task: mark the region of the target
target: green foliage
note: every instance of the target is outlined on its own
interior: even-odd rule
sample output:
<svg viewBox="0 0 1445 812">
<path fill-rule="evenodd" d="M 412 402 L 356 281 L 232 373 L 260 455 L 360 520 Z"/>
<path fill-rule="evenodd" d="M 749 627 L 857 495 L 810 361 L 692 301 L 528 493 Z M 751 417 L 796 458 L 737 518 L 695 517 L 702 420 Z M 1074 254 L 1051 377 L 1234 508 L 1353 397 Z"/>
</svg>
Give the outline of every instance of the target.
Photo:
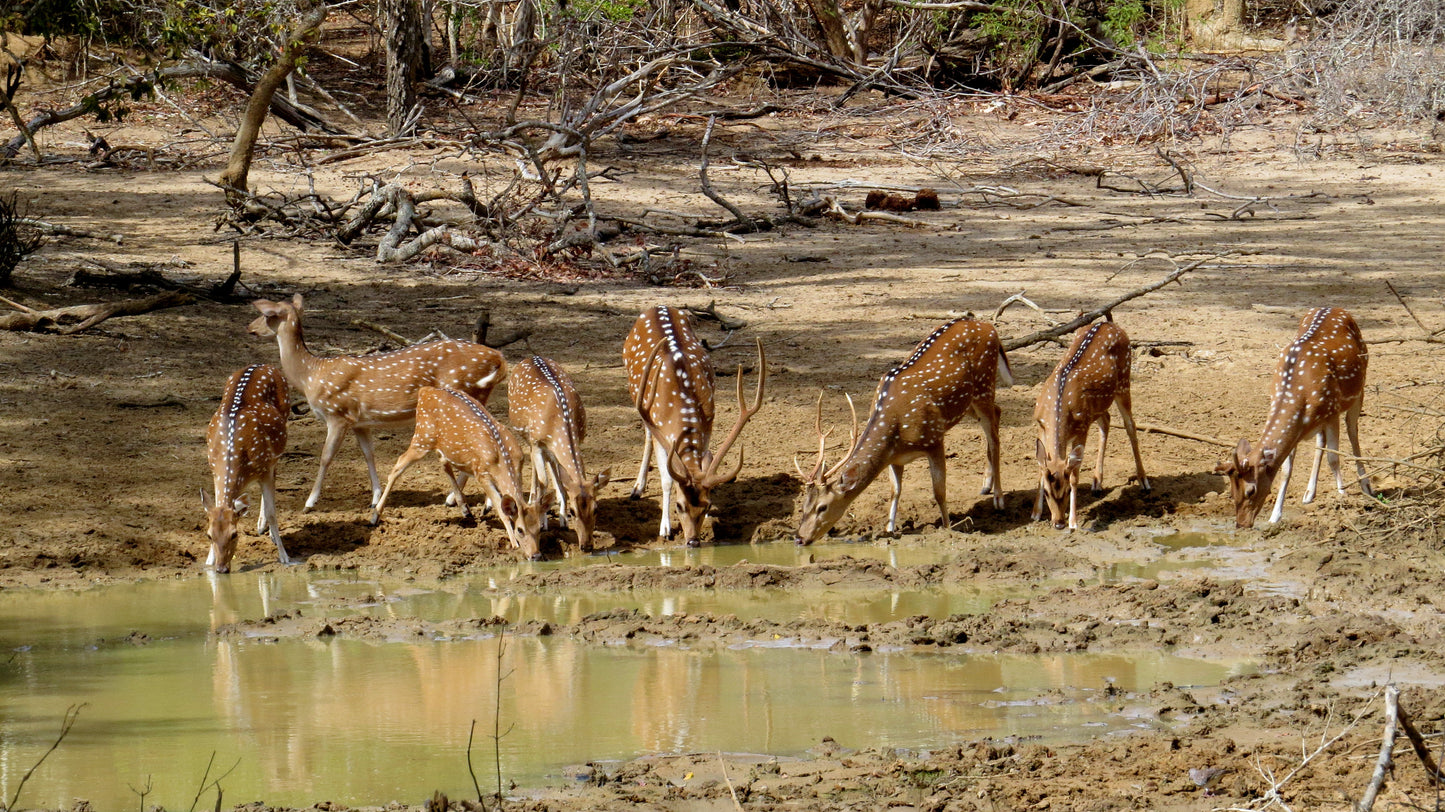
<svg viewBox="0 0 1445 812">
<path fill-rule="evenodd" d="M 604 20 L 617 23 L 625 22 L 632 19 L 648 6 L 648 0 L 583 0 L 570 4 L 568 8 L 576 18 L 586 20 Z"/>
<path fill-rule="evenodd" d="M 1105 7 L 1101 25 L 1104 32 L 1121 48 L 1130 49 L 1139 41 L 1139 34 L 1150 17 L 1142 0 L 1111 0 Z"/>
<path fill-rule="evenodd" d="M 203 51 L 215 57 L 250 65 L 269 52 L 285 30 L 285 23 L 298 13 L 293 5 L 273 0 L 239 0 L 233 3 L 222 0 L 168 0 L 163 6 L 163 20 L 158 34 L 160 47 L 174 56 L 193 49 Z"/>
</svg>

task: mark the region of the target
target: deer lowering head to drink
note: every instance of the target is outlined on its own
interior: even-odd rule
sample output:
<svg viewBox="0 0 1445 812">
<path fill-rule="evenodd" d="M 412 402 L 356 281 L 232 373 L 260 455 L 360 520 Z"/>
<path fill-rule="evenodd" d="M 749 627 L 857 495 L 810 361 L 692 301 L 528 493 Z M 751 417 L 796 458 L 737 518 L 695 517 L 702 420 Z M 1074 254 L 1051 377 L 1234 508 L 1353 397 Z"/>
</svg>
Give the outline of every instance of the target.
<svg viewBox="0 0 1445 812">
<path fill-rule="evenodd" d="M 551 492 L 544 492 L 532 503 L 525 498 L 521 482 L 522 447 L 510 429 L 496 421 L 480 402 L 468 395 L 450 389 L 425 386 L 419 390 L 416 408 L 416 428 L 409 447 L 396 462 L 371 517 L 372 525 L 379 524 L 382 511 L 395 483 L 405 470 L 434 450 L 441 456 L 443 470 L 452 485 L 452 493 L 469 519 L 471 513 L 462 496 L 456 474 L 463 473 L 479 479 L 489 501 L 500 517 L 512 545 L 533 560 L 540 558 L 541 517 L 551 503 Z"/>
<path fill-rule="evenodd" d="M 965 414 L 973 414 L 982 427 L 987 459 L 982 494 L 992 494 L 995 508 L 1004 507 L 999 477 L 1000 450 L 998 436 L 1000 410 L 994 402 L 996 379 L 1010 386 L 1013 378 L 995 328 L 989 323 L 964 318 L 945 323 L 921 342 L 907 360 L 889 370 L 878 383 L 873 409 L 861 434 L 855 432 L 849 455 L 825 471 L 824 454 L 826 439 L 821 427 L 821 395 L 819 402 L 819 459 L 811 475 L 805 476 L 803 513 L 796 541 L 808 545 L 827 533 L 885 466 L 889 467 L 893 489 L 887 530 L 895 532 L 904 464 L 921 456 L 929 460 L 934 495 L 944 528 L 950 525 L 947 511 L 944 436 Z"/>
<path fill-rule="evenodd" d="M 208 533 L 211 543 L 207 563 L 218 573 L 229 573 L 237 542 L 237 521 L 248 508 L 241 495 L 251 482 L 259 480 L 262 494 L 262 508 L 258 518 L 257 533 L 269 532 L 282 564 L 291 563 L 280 537 L 275 508 L 275 474 L 278 461 L 285 449 L 289 403 L 287 384 L 280 370 L 272 366 L 257 364 L 233 373 L 227 381 L 220 405 L 209 423 L 207 434 L 207 453 L 214 484 L 214 498 L 202 488 L 200 497 L 208 515 Z"/>
<path fill-rule="evenodd" d="M 1046 503 L 1055 528 L 1074 530 L 1078 528 L 1076 494 L 1080 467 L 1090 424 L 1098 424 L 1099 448 L 1091 486 L 1094 494 L 1102 491 L 1102 474 L 1108 434 L 1110 408 L 1116 403 L 1132 448 L 1139 482 L 1145 493 L 1152 489 L 1142 463 L 1132 412 L 1130 390 L 1131 345 L 1124 330 L 1108 320 L 1080 329 L 1061 362 L 1043 383 L 1034 414 L 1040 432 L 1036 447 L 1041 472 L 1038 493 L 1032 515 L 1033 520 L 1039 521 Z"/>
<path fill-rule="evenodd" d="M 656 451 L 662 488 L 662 515 L 658 536 L 668 538 L 672 535 L 671 514 L 673 486 L 676 482 L 676 505 L 685 542 L 696 547 L 703 518 L 711 503 L 711 490 L 737 477 L 743 463 L 741 451 L 736 465 L 730 472 L 719 471 L 720 464 L 750 418 L 761 408 L 766 378 L 766 356 L 757 342 L 759 376 L 754 402 L 749 406 L 743 399 L 742 370 L 739 366 L 737 388 L 739 415 L 736 423 L 714 453 L 709 447 L 713 425 L 715 377 L 709 352 L 695 335 L 690 316 L 676 309 L 659 305 L 639 315 L 623 346 L 629 392 L 642 418 L 645 434 L 641 465 L 631 496 L 639 499 L 645 487 L 652 452 Z"/>
<path fill-rule="evenodd" d="M 1218 465 L 1216 472 L 1229 476 L 1238 528 L 1251 528 L 1278 475 L 1281 479 L 1277 498 L 1268 522 L 1275 523 L 1281 518 L 1285 491 L 1289 481 L 1294 453 L 1299 442 L 1315 434 L 1318 440 L 1311 478 L 1301 502 L 1310 503 L 1315 496 L 1322 457 L 1327 448 L 1339 493 L 1345 493 L 1338 452 L 1339 420 L 1343 414 L 1354 456 L 1359 457 L 1358 421 L 1362 408 L 1368 356 L 1358 325 L 1346 310 L 1328 307 L 1314 310 L 1302 318 L 1296 339 L 1283 351 L 1274 378 L 1274 394 L 1258 446 L 1253 449 L 1247 439 L 1241 439 L 1231 461 Z M 1366 496 L 1375 496 L 1362 461 L 1355 460 L 1360 486 Z"/>
<path fill-rule="evenodd" d="M 302 333 L 303 300 L 298 294 L 290 302 L 254 301 L 254 305 L 261 315 L 248 328 L 253 335 L 277 337 L 282 368 L 290 385 L 301 390 L 315 413 L 325 422 L 327 431 L 316 482 L 305 504 L 306 511 L 316 506 L 328 468 L 348 430 L 354 432 L 367 464 L 372 488 L 372 505 L 380 499 L 381 488 L 374 461 L 370 429 L 407 423 L 414 417 L 419 389 L 424 386 L 444 386 L 469 395 L 485 404 L 493 387 L 506 376 L 506 362 L 500 353 L 489 347 L 460 340 L 444 339 L 368 356 L 315 357 L 307 350 Z"/>
<path fill-rule="evenodd" d="M 534 499 L 550 484 L 554 490 L 563 528 L 574 528 L 581 551 L 591 551 L 594 526 L 597 492 L 609 480 L 610 468 L 592 477 L 587 476 L 580 449 L 586 433 L 585 410 L 571 379 L 561 367 L 549 359 L 534 355 L 513 367 L 508 380 L 508 420 L 532 442 L 532 491 Z"/>
</svg>

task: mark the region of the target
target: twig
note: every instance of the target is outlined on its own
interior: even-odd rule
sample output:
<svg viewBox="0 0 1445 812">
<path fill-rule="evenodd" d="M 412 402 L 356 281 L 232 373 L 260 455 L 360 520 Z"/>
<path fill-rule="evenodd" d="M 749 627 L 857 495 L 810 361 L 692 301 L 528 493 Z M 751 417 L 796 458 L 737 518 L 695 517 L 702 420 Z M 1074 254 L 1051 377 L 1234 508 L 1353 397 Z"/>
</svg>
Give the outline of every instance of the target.
<svg viewBox="0 0 1445 812">
<path fill-rule="evenodd" d="M 1402 306 L 1415 322 L 1427 336 L 1432 337 L 1436 334 L 1428 328 L 1420 319 L 1394 286 L 1390 280 L 1386 279 L 1385 284 Z"/>
<path fill-rule="evenodd" d="M 1136 427 L 1139 431 L 1170 436 L 1233 449 L 1237 444 L 1217 438 L 1162 426 L 1136 422 Z M 1123 428 L 1122 424 L 1115 423 L 1114 427 Z"/>
<path fill-rule="evenodd" d="M 1404 730 L 1417 756 L 1425 768 L 1431 784 L 1437 787 L 1442 786 L 1442 774 L 1440 768 L 1433 759 L 1423 738 L 1412 722 L 1404 707 L 1400 705 L 1397 709 L 1397 715 L 1400 725 Z"/>
<path fill-rule="evenodd" d="M 360 319 L 355 319 L 350 323 L 354 326 L 370 330 L 378 333 L 404 347 L 409 346 L 414 343 L 409 339 L 383 326 Z"/>
<path fill-rule="evenodd" d="M 7 810 L 14 810 L 20 794 L 29 778 L 41 765 L 59 746 L 68 734 L 77 720 L 80 711 L 87 703 L 69 706 L 64 715 L 60 732 L 50 747 L 26 772 L 19 782 L 6 807 Z"/>
<path fill-rule="evenodd" d="M 742 812 L 743 808 L 735 788 L 728 774 L 726 761 L 723 758 L 721 751 L 717 753 L 720 767 L 727 787 L 730 793 L 734 807 L 738 812 Z"/>
<path fill-rule="evenodd" d="M 993 320 L 997 321 L 1010 305 L 1017 303 L 1023 304 L 1041 314 L 1052 325 L 1058 323 L 1050 318 L 1045 310 L 1025 296 L 1026 291 L 1021 291 L 1006 298 L 999 306 L 996 310 L 993 316 Z"/>
<path fill-rule="evenodd" d="M 1376 765 L 1370 781 L 1361 800 L 1354 807 L 1357 812 L 1370 812 L 1387 773 L 1393 766 L 1392 755 L 1397 734 L 1399 689 L 1395 684 L 1388 684 L 1385 690 L 1385 702 L 1386 724 L 1385 731 Z"/>
<path fill-rule="evenodd" d="M 1104 316 L 1121 304 L 1164 287 L 1176 281 L 1185 274 L 1198 268 L 1209 262 L 1228 256 L 1230 252 L 1224 252 L 1205 257 L 1178 268 L 1158 281 L 1129 292 L 1066 323 L 1022 337 L 1003 342 L 1004 350 L 1011 351 L 1053 339 L 1071 332 Z"/>
<path fill-rule="evenodd" d="M 471 755 L 473 738 L 477 720 L 473 719 L 470 726 L 466 751 L 466 758 L 468 770 L 478 799 L 478 803 L 481 805 L 483 812 L 487 812 L 487 808 L 473 764 Z"/>
</svg>

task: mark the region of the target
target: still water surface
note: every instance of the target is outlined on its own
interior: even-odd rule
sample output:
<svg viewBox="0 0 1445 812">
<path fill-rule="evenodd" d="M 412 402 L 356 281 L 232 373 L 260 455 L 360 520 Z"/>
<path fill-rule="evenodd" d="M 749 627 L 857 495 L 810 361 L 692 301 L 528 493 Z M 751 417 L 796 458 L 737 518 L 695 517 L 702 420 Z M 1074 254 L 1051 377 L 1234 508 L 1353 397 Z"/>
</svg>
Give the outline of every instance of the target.
<svg viewBox="0 0 1445 812">
<path fill-rule="evenodd" d="M 252 800 L 301 805 L 327 799 L 349 803 L 417 802 L 438 788 L 457 798 L 473 793 L 467 765 L 468 734 L 477 723 L 471 754 L 485 789 L 493 772 L 492 725 L 500 717 L 502 773 L 522 785 L 567 779 L 567 765 L 655 752 L 715 751 L 799 754 L 829 735 L 849 747 L 884 745 L 920 748 L 1011 734 L 1072 741 L 1142 723 L 1101 698 L 1106 685 L 1130 692 L 1168 681 L 1181 685 L 1214 684 L 1248 664 L 1192 661 L 1164 654 L 997 656 L 889 653 L 843 654 L 813 649 L 767 646 L 695 651 L 674 646 L 600 647 L 554 638 L 377 641 L 215 638 L 209 630 L 220 624 L 296 609 L 315 618 L 355 612 L 430 619 L 491 616 L 568 622 L 598 610 L 632 605 L 654 614 L 702 611 L 773 617 L 813 616 L 854 622 L 984 611 L 1001 593 L 925 591 L 898 593 L 590 594 L 500 597 L 458 583 L 437 588 L 288 570 L 108 587 L 80 593 L 14 591 L 0 594 L 0 792 L 7 801 L 23 775 L 54 741 L 67 707 L 86 702 L 70 735 L 26 784 L 19 806 L 67 807 L 83 797 L 102 809 L 137 808 L 148 785 L 146 803 L 188 809 L 207 775 L 220 780 L 226 806 Z"/>
</svg>

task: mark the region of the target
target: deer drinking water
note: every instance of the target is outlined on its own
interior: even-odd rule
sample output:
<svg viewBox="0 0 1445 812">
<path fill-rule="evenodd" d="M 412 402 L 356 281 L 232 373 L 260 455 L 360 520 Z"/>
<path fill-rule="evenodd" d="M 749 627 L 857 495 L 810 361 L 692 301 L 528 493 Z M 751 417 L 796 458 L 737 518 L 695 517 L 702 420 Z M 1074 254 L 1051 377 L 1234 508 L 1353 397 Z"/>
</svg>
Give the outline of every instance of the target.
<svg viewBox="0 0 1445 812">
<path fill-rule="evenodd" d="M 742 368 L 738 369 L 737 393 L 740 412 L 736 423 L 714 453 L 708 449 L 713 425 L 715 377 L 709 352 L 694 333 L 691 317 L 676 309 L 660 305 L 639 315 L 626 340 L 623 350 L 629 393 L 643 420 L 645 433 L 641 466 L 630 498 L 639 498 L 644 490 L 652 452 L 656 452 L 662 488 L 662 514 L 658 537 L 672 537 L 671 511 L 674 482 L 677 490 L 676 505 L 684 538 L 688 546 L 697 546 L 702 520 L 711 503 L 711 491 L 718 486 L 736 478 L 743 463 L 741 451 L 736 466 L 729 472 L 719 472 L 719 466 L 746 423 L 761 408 L 767 374 L 766 359 L 761 343 L 757 342 L 759 377 L 754 401 L 749 407 L 743 399 Z"/>
<path fill-rule="evenodd" d="M 1116 404 L 1133 450 L 1138 479 L 1144 492 L 1152 490 L 1142 463 L 1131 405 L 1130 386 L 1131 348 L 1126 332 L 1109 320 L 1079 329 L 1063 359 L 1044 382 L 1034 412 L 1040 433 L 1036 446 L 1041 475 L 1032 520 L 1039 521 L 1046 503 L 1055 528 L 1077 530 L 1077 486 L 1089 425 L 1098 424 L 1099 447 L 1091 489 L 1096 494 L 1102 491 L 1102 474 L 1108 435 L 1110 407 Z M 1067 493 L 1067 518 L 1062 507 Z"/>
<path fill-rule="evenodd" d="M 512 431 L 496 421 L 480 402 L 464 393 L 444 388 L 425 386 L 418 391 L 416 410 L 416 428 L 409 447 L 396 462 L 371 517 L 372 525 L 379 524 L 383 509 L 393 487 L 405 470 L 434 450 L 441 456 L 443 470 L 452 485 L 452 493 L 468 519 L 471 513 L 462 496 L 456 473 L 465 473 L 479 480 L 489 501 L 500 517 L 512 545 L 534 560 L 540 558 L 541 516 L 550 504 L 551 493 L 543 491 L 535 501 L 529 501 L 523 493 L 520 469 L 523 451 Z"/>
<path fill-rule="evenodd" d="M 904 464 L 921 456 L 929 460 L 934 495 L 944 528 L 949 526 L 947 506 L 944 436 L 965 414 L 973 414 L 981 425 L 986 448 L 987 470 L 981 493 L 992 494 L 995 508 L 1004 507 L 999 475 L 1000 453 L 998 434 L 1000 411 L 994 400 L 997 379 L 1011 386 L 1012 374 L 994 326 L 985 322 L 962 318 L 943 324 L 919 344 L 907 360 L 889 370 L 878 383 L 873 409 L 861 435 L 856 433 L 848 456 L 825 472 L 824 453 L 826 437 L 821 427 L 821 395 L 818 405 L 819 459 L 811 475 L 806 476 L 802 518 L 796 540 L 798 544 L 810 544 L 827 533 L 885 466 L 889 467 L 893 488 L 887 530 L 895 532 Z"/>
<path fill-rule="evenodd" d="M 380 500 L 381 488 L 374 460 L 370 429 L 408 423 L 414 419 L 419 389 L 424 386 L 445 386 L 486 402 L 493 387 L 506 376 L 506 362 L 497 350 L 478 344 L 452 339 L 434 341 L 389 352 L 363 356 L 316 357 L 308 351 L 302 333 L 303 299 L 298 293 L 289 303 L 258 300 L 253 303 L 261 315 L 248 327 L 252 335 L 277 337 L 282 368 L 290 385 L 302 391 L 314 412 L 326 423 L 326 435 L 316 482 L 303 508 L 310 511 L 317 504 L 328 468 L 347 432 L 354 432 L 367 464 L 372 488 L 372 506 Z"/>
<path fill-rule="evenodd" d="M 1357 324 L 1346 310 L 1325 306 L 1303 316 L 1296 339 L 1282 352 L 1274 378 L 1274 390 L 1270 408 L 1257 448 L 1241 438 L 1231 460 L 1216 467 L 1216 472 L 1229 476 L 1238 528 L 1251 528 L 1277 476 L 1283 477 L 1269 523 L 1276 523 L 1281 518 L 1285 491 L 1290 478 L 1294 453 L 1300 441 L 1316 434 L 1317 448 L 1309 483 L 1301 502 L 1310 503 L 1315 496 L 1322 458 L 1327 448 L 1339 493 L 1345 493 L 1338 452 L 1339 420 L 1343 414 L 1354 457 L 1359 457 L 1358 421 L 1362 408 L 1368 353 Z M 1355 460 L 1361 489 L 1367 497 L 1375 496 L 1362 461 Z"/>
<path fill-rule="evenodd" d="M 275 475 L 277 462 L 285 450 L 289 404 L 287 384 L 280 370 L 270 365 L 256 364 L 234 373 L 227 380 L 220 405 L 210 421 L 207 432 L 207 455 L 213 478 L 214 498 L 202 488 L 201 499 L 208 515 L 208 534 L 211 544 L 207 562 L 218 573 L 229 573 L 237 542 L 237 521 L 248 509 L 241 495 L 251 482 L 259 480 L 262 494 L 261 510 L 258 517 L 257 533 L 269 532 L 283 565 L 291 562 L 280 537 L 275 508 Z"/>
<path fill-rule="evenodd" d="M 563 528 L 571 527 L 576 531 L 579 548 L 584 551 L 592 550 L 597 491 L 609 481 L 610 468 L 589 479 L 580 453 L 586 430 L 586 411 L 571 379 L 561 367 L 549 359 L 534 355 L 512 368 L 508 383 L 508 418 L 510 423 L 528 437 L 532 445 L 533 474 L 532 485 L 534 500 L 549 483 L 554 490 Z"/>
</svg>

